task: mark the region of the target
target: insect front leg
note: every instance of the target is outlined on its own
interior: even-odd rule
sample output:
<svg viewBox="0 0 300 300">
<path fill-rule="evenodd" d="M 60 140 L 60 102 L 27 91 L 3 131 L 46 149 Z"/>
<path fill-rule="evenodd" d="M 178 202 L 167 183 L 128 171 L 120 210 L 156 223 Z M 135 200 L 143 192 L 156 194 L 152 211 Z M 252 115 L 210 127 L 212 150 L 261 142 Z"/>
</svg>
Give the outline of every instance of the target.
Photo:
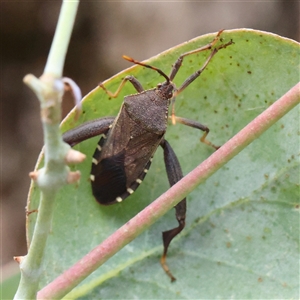
<svg viewBox="0 0 300 300">
<path fill-rule="evenodd" d="M 212 49 L 212 47 L 216 44 L 219 39 L 221 34 L 222 34 L 223 30 L 220 30 L 217 34 L 215 38 L 209 43 L 208 44 L 201 47 L 185 53 L 181 54 L 174 64 L 173 65 L 169 76 L 170 80 L 173 80 L 181 66 L 183 61 L 183 58 L 186 56 L 204 51 Z"/>
<path fill-rule="evenodd" d="M 220 35 L 222 34 L 223 30 L 221 30 L 211 42 L 204 46 L 194 50 L 185 53 L 181 55 L 180 56 L 172 67 L 172 69 L 170 75 L 170 80 L 173 80 L 181 66 L 184 58 L 185 57 L 189 55 L 197 53 L 208 50 L 211 50 L 210 54 L 204 63 L 202 67 L 187 78 L 182 84 L 175 92 L 174 95 L 174 99 L 172 102 L 172 109 L 171 107 L 172 118 L 173 124 L 174 122 L 175 110 L 175 97 L 179 94 L 196 79 L 200 76 L 210 62 L 214 56 L 219 50 L 224 49 L 229 46 L 235 43 L 231 40 L 228 42 L 215 47 L 214 47 L 216 43 L 220 40 Z"/>
<path fill-rule="evenodd" d="M 74 146 L 82 141 L 86 140 L 93 137 L 100 135 L 106 132 L 109 128 L 109 127 L 113 122 L 115 118 L 116 117 L 103 117 L 105 118 L 100 118 L 95 120 L 89 121 L 79 126 L 64 133 L 62 137 L 63 137 L 64 142 L 68 143 L 70 146 Z"/>
<path fill-rule="evenodd" d="M 201 142 L 206 144 L 212 147 L 216 150 L 220 148 L 220 146 L 217 146 L 212 143 L 208 140 L 206 138 L 209 132 L 209 128 L 206 126 L 200 123 L 193 120 L 188 119 L 180 117 L 174 116 L 176 122 L 177 122 L 185 125 L 191 127 L 204 131 L 204 133 L 202 137 L 200 139 Z M 174 117 L 169 117 L 170 119 Z"/>
<path fill-rule="evenodd" d="M 124 85 L 127 81 L 131 82 L 131 83 L 137 91 L 139 93 L 143 92 L 144 90 L 140 82 L 133 76 L 129 76 L 131 75 L 127 76 L 126 76 L 122 81 L 115 93 L 112 92 L 106 89 L 102 83 L 99 84 L 99 85 L 110 97 L 115 98 L 118 96 Z"/>
<path fill-rule="evenodd" d="M 166 259 L 168 248 L 173 238 L 181 232 L 185 226 L 186 210 L 186 198 L 185 198 L 175 206 L 176 213 L 175 213 L 179 226 L 167 231 L 162 233 L 163 239 L 164 249 L 163 254 L 161 258 L 161 264 L 164 270 L 171 279 L 172 282 L 177 279 L 173 276 L 166 263 Z M 165 140 L 163 140 L 160 145 L 161 145 L 164 151 L 164 159 L 167 173 L 169 182 L 171 186 L 178 182 L 183 176 L 181 168 L 178 160 L 174 152 L 169 143 Z"/>
</svg>

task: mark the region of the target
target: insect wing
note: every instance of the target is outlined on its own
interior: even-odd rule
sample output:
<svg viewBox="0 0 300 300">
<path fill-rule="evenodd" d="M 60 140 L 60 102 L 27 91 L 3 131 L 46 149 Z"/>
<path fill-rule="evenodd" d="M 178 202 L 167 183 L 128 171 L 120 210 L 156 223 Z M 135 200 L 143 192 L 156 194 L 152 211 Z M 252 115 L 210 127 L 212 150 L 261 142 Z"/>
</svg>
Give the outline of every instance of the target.
<svg viewBox="0 0 300 300">
<path fill-rule="evenodd" d="M 111 129 L 101 138 L 94 154 L 91 174 L 92 188 L 93 194 L 99 203 L 106 205 L 120 202 L 133 193 L 142 181 L 146 174 L 151 164 L 151 159 L 163 136 L 146 131 L 141 124 L 137 124 L 134 120 L 130 119 L 126 110 L 123 106 Z"/>
</svg>

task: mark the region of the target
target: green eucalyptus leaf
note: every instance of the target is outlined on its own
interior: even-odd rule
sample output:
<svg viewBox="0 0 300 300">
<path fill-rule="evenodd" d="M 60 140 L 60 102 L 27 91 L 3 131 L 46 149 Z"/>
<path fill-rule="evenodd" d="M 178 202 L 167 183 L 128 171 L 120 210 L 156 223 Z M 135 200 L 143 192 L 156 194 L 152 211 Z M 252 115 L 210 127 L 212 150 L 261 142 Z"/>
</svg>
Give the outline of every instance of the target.
<svg viewBox="0 0 300 300">
<path fill-rule="evenodd" d="M 268 298 L 299 298 L 299 105 L 190 194 L 187 199 L 187 227 L 171 244 L 167 263 L 178 280 L 172 284 L 158 263 L 162 252 L 161 232 L 176 227 L 175 211 L 171 211 L 82 282 L 68 297 L 84 299 L 154 299 L 245 298 L 249 299 Z M 299 43 L 265 32 L 242 29 L 226 31 L 221 35 L 225 43 L 233 39 L 234 44 L 218 52 L 201 76 L 176 98 L 176 115 L 198 121 L 210 128 L 209 138 L 214 144 L 222 145 L 299 81 Z M 99 138 L 93 138 L 74 147 L 87 155 L 87 161 L 71 169 L 81 171 L 81 184 L 66 186 L 60 191 L 56 199 L 52 230 L 49 236 L 45 257 L 42 287 L 54 279 L 136 214 L 162 193 L 168 189 L 168 182 L 163 161 L 162 149 L 158 149 L 149 172 L 139 189 L 122 203 L 111 206 L 100 206 L 92 197 L 89 179 L 92 156 Z M 185 175 L 214 152 L 212 148 L 199 142 L 202 132 L 179 124 L 169 126 L 166 136 L 177 155 Z M 110 99 L 102 89 L 97 87 L 84 98 L 82 115 L 76 121 L 74 111 L 63 121 L 62 132 L 72 128 L 86 121 L 101 117 L 117 115 L 124 96 L 136 92 L 130 83 L 126 83 L 117 99 Z M 180 54 L 197 48 L 211 41 L 216 34 L 207 34 L 168 50 L 146 61 L 169 74 L 172 65 Z M 105 87 L 114 92 L 126 75 L 134 75 L 147 90 L 165 80 L 157 72 L 138 66 L 133 66 L 104 82 Z M 191 74 L 200 68 L 209 55 L 208 51 L 186 57 L 174 81 L 178 87 Z M 39 194 L 38 188 L 33 185 L 30 190 L 28 208 L 32 210 L 38 208 Z M 28 219 L 28 238 L 30 242 L 36 216 L 33 212 Z"/>
</svg>

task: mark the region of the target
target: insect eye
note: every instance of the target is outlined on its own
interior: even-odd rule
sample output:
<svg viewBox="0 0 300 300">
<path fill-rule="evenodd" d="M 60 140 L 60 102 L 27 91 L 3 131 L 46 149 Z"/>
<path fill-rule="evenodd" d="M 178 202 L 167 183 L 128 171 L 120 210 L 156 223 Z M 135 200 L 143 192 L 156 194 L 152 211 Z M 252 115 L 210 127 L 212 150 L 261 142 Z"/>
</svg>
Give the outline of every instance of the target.
<svg viewBox="0 0 300 300">
<path fill-rule="evenodd" d="M 171 99 L 173 96 L 173 90 L 170 90 L 168 94 L 168 98 Z"/>
</svg>

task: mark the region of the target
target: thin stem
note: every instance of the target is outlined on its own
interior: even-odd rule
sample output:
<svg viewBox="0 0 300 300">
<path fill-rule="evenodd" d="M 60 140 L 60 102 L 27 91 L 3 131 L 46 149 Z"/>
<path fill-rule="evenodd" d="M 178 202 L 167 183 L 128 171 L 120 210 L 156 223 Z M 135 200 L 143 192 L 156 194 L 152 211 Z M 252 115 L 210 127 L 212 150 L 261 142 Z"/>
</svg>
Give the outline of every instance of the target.
<svg viewBox="0 0 300 300">
<path fill-rule="evenodd" d="M 61 79 L 66 52 L 69 42 L 78 4 L 78 1 L 64 1 L 62 7 L 54 39 L 43 75 L 39 79 L 31 75 L 25 76 L 24 82 L 29 85 L 36 94 L 40 101 L 41 109 L 41 117 L 43 126 L 45 147 L 45 165 L 42 169 L 32 172 L 31 176 L 35 181 L 41 192 L 40 202 L 37 214 L 37 219 L 34 230 L 33 237 L 26 256 L 16 258 L 20 263 L 21 277 L 20 284 L 14 299 L 35 299 L 37 294 L 40 278 L 43 270 L 42 263 L 47 240 L 51 227 L 55 195 L 59 188 L 73 179 L 78 178 L 78 174 L 72 174 L 67 166 L 66 157 L 75 152 L 67 145 L 63 143 L 59 128 L 59 124 L 61 119 L 61 103 L 64 90 L 64 86 Z"/>
<path fill-rule="evenodd" d="M 42 262 L 43 255 L 52 218 L 52 213 L 48 213 L 53 211 L 53 206 L 54 202 L 52 193 L 48 194 L 42 193 L 39 206 L 38 213 L 37 222 L 38 226 L 35 227 L 34 236 L 27 256 L 23 260 L 20 267 L 22 276 L 20 282 L 19 287 L 14 299 L 35 299 L 37 291 L 41 273 L 40 267 Z"/>
<path fill-rule="evenodd" d="M 148 206 L 142 211 L 90 252 L 78 262 L 48 285 L 41 290 L 38 294 L 38 299 L 59 299 L 65 295 L 70 291 L 80 282 L 127 244 L 144 231 L 191 192 L 194 189 L 241 151 L 249 144 L 267 130 L 271 126 L 299 103 L 300 99 L 300 82 L 260 115 L 256 118 L 212 155 Z M 72 298 L 70 294 L 66 298 Z"/>
<path fill-rule="evenodd" d="M 76 0 L 70 1 L 64 0 L 62 6 L 57 26 L 52 44 L 44 71 L 47 74 L 51 74 L 56 77 L 62 77 L 62 73 L 66 54 L 70 39 L 73 27 L 78 6 L 80 0 Z"/>
</svg>

